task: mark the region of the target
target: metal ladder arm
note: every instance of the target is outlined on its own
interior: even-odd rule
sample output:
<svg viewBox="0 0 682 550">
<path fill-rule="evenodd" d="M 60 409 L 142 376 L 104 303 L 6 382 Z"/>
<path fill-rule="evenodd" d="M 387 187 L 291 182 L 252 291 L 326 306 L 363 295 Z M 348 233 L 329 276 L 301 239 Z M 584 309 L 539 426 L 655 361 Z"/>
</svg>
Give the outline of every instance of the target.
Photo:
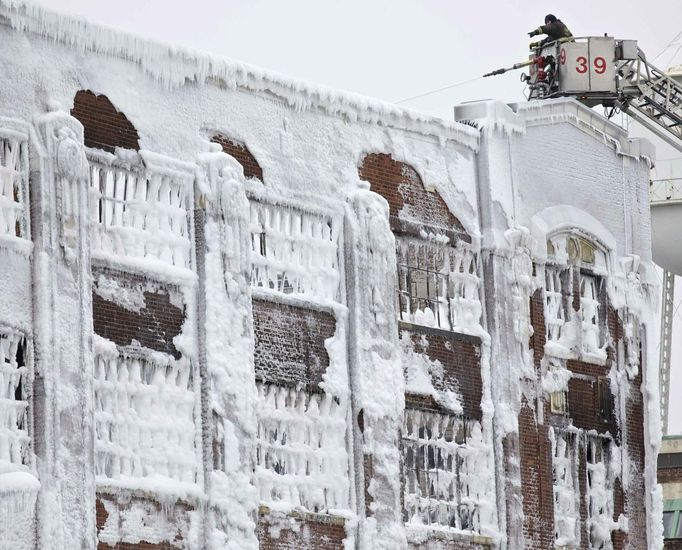
<svg viewBox="0 0 682 550">
<path fill-rule="evenodd" d="M 637 59 L 625 61 L 618 67 L 620 96 L 618 102 L 621 109 L 659 137 L 682 152 L 682 86 L 664 72 L 647 61 L 644 53 L 640 48 Z"/>
</svg>

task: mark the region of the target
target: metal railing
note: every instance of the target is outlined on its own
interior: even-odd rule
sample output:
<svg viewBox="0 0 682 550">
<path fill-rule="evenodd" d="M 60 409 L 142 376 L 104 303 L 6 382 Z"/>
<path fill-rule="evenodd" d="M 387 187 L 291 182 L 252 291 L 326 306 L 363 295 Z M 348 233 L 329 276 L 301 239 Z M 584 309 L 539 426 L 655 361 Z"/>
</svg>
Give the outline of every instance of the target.
<svg viewBox="0 0 682 550">
<path fill-rule="evenodd" d="M 655 168 L 651 172 L 651 178 L 649 190 L 649 199 L 651 204 L 678 201 L 682 201 L 682 158 L 677 159 L 666 159 L 657 161 Z"/>
</svg>

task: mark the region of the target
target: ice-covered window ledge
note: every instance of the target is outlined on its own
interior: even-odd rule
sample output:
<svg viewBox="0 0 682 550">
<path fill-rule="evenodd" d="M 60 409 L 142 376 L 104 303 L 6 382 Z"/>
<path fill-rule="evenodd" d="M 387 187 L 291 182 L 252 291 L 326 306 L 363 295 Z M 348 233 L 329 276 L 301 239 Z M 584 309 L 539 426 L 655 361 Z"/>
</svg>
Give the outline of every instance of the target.
<svg viewBox="0 0 682 550">
<path fill-rule="evenodd" d="M 346 306 L 334 301 L 328 300 L 315 300 L 303 294 L 283 294 L 280 292 L 272 289 L 253 287 L 251 291 L 252 300 L 259 300 L 273 302 L 286 306 L 290 306 L 317 311 L 333 315 L 337 319 L 343 318 L 347 314 L 348 310 Z"/>
<path fill-rule="evenodd" d="M 176 505 L 180 504 L 195 507 L 208 502 L 208 497 L 199 485 L 175 481 L 160 476 L 141 479 L 122 477 L 118 479 L 112 479 L 105 476 L 95 476 L 97 494 L 105 494 L 113 496 L 121 496 L 123 492 L 128 496 L 154 501 L 160 504 Z"/>
<path fill-rule="evenodd" d="M 573 350 L 555 342 L 546 342 L 544 349 L 544 354 L 549 357 L 557 359 L 577 361 L 603 367 L 606 366 L 608 357 L 605 349 L 600 349 L 594 352 L 580 352 Z"/>
<path fill-rule="evenodd" d="M 115 255 L 93 250 L 91 254 L 91 265 L 98 267 L 102 267 L 122 272 L 136 274 L 148 279 L 152 279 L 157 282 L 171 284 L 187 288 L 194 288 L 198 282 L 198 275 L 193 271 L 187 268 L 173 266 L 163 262 L 150 258 L 136 258 L 127 256 Z"/>
<path fill-rule="evenodd" d="M 25 257 L 30 258 L 33 251 L 33 242 L 20 237 L 4 234 L 0 234 L 0 249 L 5 249 L 13 252 Z"/>
<path fill-rule="evenodd" d="M 450 340 L 460 340 L 469 341 L 476 344 L 481 344 L 482 329 L 469 331 L 451 330 L 414 323 L 407 321 L 400 320 L 398 323 L 399 332 L 406 330 L 413 333 L 428 334 L 445 337 Z"/>
<path fill-rule="evenodd" d="M 265 505 L 260 505 L 258 509 L 258 514 L 260 518 L 264 518 L 267 522 L 267 518 L 277 516 L 291 518 L 307 522 L 311 522 L 329 525 L 344 526 L 346 522 L 354 520 L 357 517 L 349 510 L 331 510 L 327 513 L 317 513 L 295 509 L 281 510 Z"/>
<path fill-rule="evenodd" d="M 476 533 L 458 531 L 445 528 L 435 528 L 431 526 L 410 524 L 406 524 L 406 532 L 408 544 L 427 544 L 431 542 L 460 542 L 468 544 L 477 544 L 483 546 L 494 547 L 497 539 L 495 537 Z"/>
</svg>

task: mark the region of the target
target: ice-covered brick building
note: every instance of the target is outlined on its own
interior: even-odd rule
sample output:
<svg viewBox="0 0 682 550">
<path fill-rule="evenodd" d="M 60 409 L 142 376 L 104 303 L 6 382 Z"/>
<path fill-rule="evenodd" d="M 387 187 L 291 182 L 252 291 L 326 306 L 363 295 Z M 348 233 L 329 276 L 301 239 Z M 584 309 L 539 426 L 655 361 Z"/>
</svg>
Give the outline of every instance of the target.
<svg viewBox="0 0 682 550">
<path fill-rule="evenodd" d="M 513 106 L 489 101 L 457 107 L 454 121 L 438 120 L 371 99 L 311 85 L 229 61 L 147 42 L 12 0 L 0 0 L 0 395 L 0 548 L 16 550 L 173 549 L 323 549 L 654 548 L 661 543 L 661 501 L 655 475 L 659 436 L 654 322 L 658 291 L 651 265 L 648 199 L 650 147 L 571 99 Z"/>
</svg>

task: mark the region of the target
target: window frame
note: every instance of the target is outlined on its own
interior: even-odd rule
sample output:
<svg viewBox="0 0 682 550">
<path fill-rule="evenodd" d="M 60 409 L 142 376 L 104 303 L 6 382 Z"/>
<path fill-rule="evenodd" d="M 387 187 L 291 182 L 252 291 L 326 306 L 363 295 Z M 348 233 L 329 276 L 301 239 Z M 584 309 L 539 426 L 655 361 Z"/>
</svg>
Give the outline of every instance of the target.
<svg viewBox="0 0 682 550">
<path fill-rule="evenodd" d="M 33 387 L 34 379 L 32 346 L 30 340 L 24 332 L 16 330 L 4 325 L 0 325 L 0 339 L 8 341 L 13 338 L 14 341 L 2 347 L 11 351 L 14 346 L 14 358 L 5 356 L 4 351 L 0 353 L 1 364 L 0 365 L 0 376 L 4 383 L 3 392 L 0 396 L 8 405 L 13 402 L 22 404 L 23 411 L 15 411 L 15 417 L 8 416 L 13 427 L 2 426 L 2 428 L 14 433 L 14 439 L 18 440 L 20 446 L 17 454 L 17 450 L 10 456 L 9 463 L 15 471 L 35 471 L 33 415 Z M 4 395 L 5 388 L 9 389 L 8 384 L 14 385 L 13 390 Z M 17 375 L 18 380 L 11 380 L 16 371 L 22 371 Z M 17 398 L 17 392 L 20 392 L 20 398 Z M 16 369 L 12 372 L 7 372 L 11 369 Z M 21 365 L 19 360 L 21 356 Z"/>
<path fill-rule="evenodd" d="M 575 231 L 553 233 L 547 239 L 547 258 L 545 266 L 545 280 L 543 288 L 543 299 L 545 319 L 545 333 L 547 343 L 559 343 L 566 323 L 571 322 L 572 313 L 579 313 L 580 325 L 579 339 L 568 351 L 566 358 L 573 358 L 592 362 L 595 351 L 586 347 L 589 337 L 586 330 L 590 327 L 596 327 L 596 349 L 602 349 L 606 342 L 606 311 L 607 305 L 604 288 L 609 258 L 607 251 L 593 238 Z M 587 298 L 584 291 L 588 288 L 593 288 L 593 296 L 591 300 L 596 301 L 596 310 L 589 322 L 585 317 Z M 556 294 L 561 294 L 562 302 L 559 307 L 552 306 L 559 313 L 551 318 L 548 314 L 552 301 L 556 302 Z M 556 243 L 564 243 L 563 255 L 557 252 Z M 553 355 L 562 356 L 560 352 L 554 350 Z M 561 321 L 560 328 L 556 329 L 557 321 Z M 550 275 L 553 288 L 549 288 Z M 578 300 L 578 309 L 573 308 Z M 561 286 L 557 292 L 557 283 Z M 591 284 L 587 286 L 588 280 Z"/>
<path fill-rule="evenodd" d="M 466 459 L 467 442 L 477 421 L 464 416 L 443 411 L 411 406 L 407 406 L 404 411 L 400 445 L 402 486 L 402 510 L 403 520 L 406 525 L 412 524 L 412 518 L 416 513 L 422 521 L 421 525 L 437 530 L 453 529 L 475 533 L 481 533 L 480 510 L 477 503 L 470 504 L 465 501 L 471 500 L 471 489 L 467 482 L 469 466 Z M 416 437 L 411 435 L 410 424 L 418 421 L 418 415 L 430 415 L 437 418 L 445 427 L 442 438 L 422 437 L 422 431 L 427 427 L 419 426 Z M 440 487 L 438 480 L 442 476 L 452 476 L 450 493 L 454 500 L 442 499 L 437 493 L 435 498 L 430 492 L 431 486 Z M 444 460 L 443 465 L 452 464 L 450 469 L 437 467 L 437 460 Z M 448 445 L 453 454 L 443 457 L 443 450 Z M 452 425 L 451 440 L 447 441 L 444 436 Z M 426 461 L 422 469 L 416 464 L 420 457 Z M 422 484 L 427 488 L 427 497 L 422 496 Z M 441 522 L 443 513 L 447 514 L 447 523 Z M 430 460 L 434 460 L 435 468 L 429 466 Z M 437 483 L 431 483 L 435 472 Z M 426 510 L 423 507 L 426 500 Z M 412 459 L 408 459 L 411 453 Z"/>
</svg>

